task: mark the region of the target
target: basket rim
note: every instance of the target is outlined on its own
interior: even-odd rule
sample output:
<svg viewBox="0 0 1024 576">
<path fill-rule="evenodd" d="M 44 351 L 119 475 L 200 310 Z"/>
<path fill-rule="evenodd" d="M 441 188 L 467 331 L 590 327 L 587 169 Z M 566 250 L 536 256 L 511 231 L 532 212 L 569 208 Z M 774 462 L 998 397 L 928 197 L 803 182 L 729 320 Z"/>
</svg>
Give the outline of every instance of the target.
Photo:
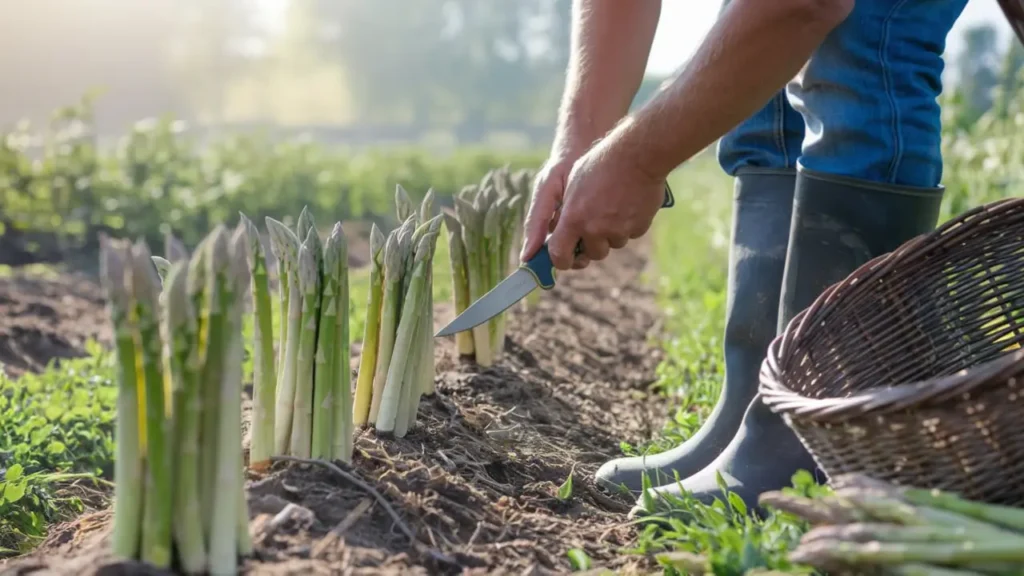
<svg viewBox="0 0 1024 576">
<path fill-rule="evenodd" d="M 813 398 L 794 391 L 782 383 L 780 362 L 810 335 L 811 329 L 826 318 L 840 299 L 855 288 L 878 279 L 906 261 L 918 258 L 939 243 L 947 243 L 971 229 L 969 221 L 985 212 L 984 221 L 1024 207 L 1024 197 L 1003 199 L 973 208 L 942 224 L 934 230 L 911 239 L 895 250 L 878 256 L 864 263 L 842 280 L 828 287 L 805 309 L 793 317 L 770 344 L 759 375 L 759 391 L 763 401 L 775 412 L 801 419 L 825 423 L 842 421 L 869 414 L 879 414 L 906 409 L 921 404 L 932 404 L 982 388 L 1004 384 L 1007 379 L 1021 378 L 1024 384 L 1024 348 L 1005 353 L 996 358 L 949 375 L 858 392 L 849 396 L 828 398 Z"/>
</svg>

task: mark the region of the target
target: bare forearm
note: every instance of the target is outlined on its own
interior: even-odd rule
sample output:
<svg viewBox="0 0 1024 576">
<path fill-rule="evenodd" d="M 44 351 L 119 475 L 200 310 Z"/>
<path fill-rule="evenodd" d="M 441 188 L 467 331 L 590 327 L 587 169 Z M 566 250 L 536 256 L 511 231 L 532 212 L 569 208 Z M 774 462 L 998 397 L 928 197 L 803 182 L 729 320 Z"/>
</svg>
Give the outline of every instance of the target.
<svg viewBox="0 0 1024 576">
<path fill-rule="evenodd" d="M 610 131 L 627 112 L 643 77 L 660 14 L 661 0 L 641 0 L 637 2 L 617 0 L 574 0 L 572 11 L 572 43 L 570 59 L 555 140 L 555 150 L 569 150 L 587 147 Z"/>
<path fill-rule="evenodd" d="M 699 152 L 759 109 L 799 71 L 830 31 L 846 18 L 855 0 L 732 0 L 695 54 L 672 82 L 643 108 L 620 124 L 605 142 L 632 155 L 643 171 L 656 178 L 665 177 L 677 166 Z"/>
</svg>

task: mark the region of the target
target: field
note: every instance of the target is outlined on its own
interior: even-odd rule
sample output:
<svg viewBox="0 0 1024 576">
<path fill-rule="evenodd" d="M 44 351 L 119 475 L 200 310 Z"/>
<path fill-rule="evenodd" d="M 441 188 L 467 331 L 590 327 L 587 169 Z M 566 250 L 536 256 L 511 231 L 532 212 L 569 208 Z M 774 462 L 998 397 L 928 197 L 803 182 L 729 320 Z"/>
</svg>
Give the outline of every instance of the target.
<svg viewBox="0 0 1024 576">
<path fill-rule="evenodd" d="M 530 313 L 515 308 L 509 319 L 509 354 L 488 370 L 459 360 L 451 342 L 442 340 L 436 353 L 436 394 L 422 401 L 418 427 L 401 440 L 378 438 L 372 430 L 359 432 L 352 466 L 279 462 L 266 474 L 249 473 L 246 483 L 255 553 L 243 566 L 251 574 L 416 573 L 561 573 L 577 570 L 679 573 L 659 560 L 658 553 L 677 550 L 710 554 L 717 574 L 743 574 L 759 566 L 800 573 L 784 556 L 807 526 L 782 513 L 755 523 L 721 502 L 712 507 L 692 506 L 695 521 L 626 521 L 631 504 L 595 489 L 592 474 L 602 462 L 624 453 L 662 449 L 696 432 L 719 392 L 731 184 L 707 154 L 672 175 L 678 204 L 659 215 L 650 234 L 583 272 L 565 275 Z M 354 160 L 330 182 L 309 183 L 285 203 L 268 189 L 272 171 L 234 191 L 225 211 L 214 197 L 182 210 L 181 188 L 166 175 L 192 175 L 185 153 L 177 166 L 162 173 L 166 204 L 147 204 L 138 183 L 111 190 L 96 188 L 95 196 L 133 201 L 138 218 L 117 217 L 117 210 L 67 209 L 47 219 L 38 187 L 25 186 L 23 195 L 4 190 L 8 211 L 16 199 L 32 217 L 14 243 L 44 247 L 32 257 L 48 264 L 0 269 L 0 378 L 0 487 L 0 568 L 19 575 L 41 570 L 54 574 L 110 574 L 109 543 L 115 391 L 109 320 L 87 255 L 82 266 L 53 263 L 57 247 L 88 255 L 89 236 L 99 231 L 160 238 L 160 214 L 178 214 L 173 228 L 191 244 L 209 224 L 242 208 L 254 218 L 267 214 L 296 214 L 304 202 L 324 212 L 318 223 L 343 219 L 351 243 L 350 265 L 365 271 L 367 220 L 385 222 L 395 180 L 421 196 L 435 172 L 425 159 L 382 155 L 371 168 L 388 176 L 363 180 L 366 200 L 338 209 L 331 199 L 351 189 Z M 1019 145 L 1010 121 L 988 128 L 986 145 L 972 133 L 948 133 L 945 218 L 978 203 L 1019 190 Z M 505 161 L 496 155 L 439 162 L 442 199 Z M 292 158 L 282 149 L 259 148 L 274 170 L 300 179 L 335 163 L 312 148 Z M 435 327 L 453 316 L 444 243 L 435 262 Z M 351 334 L 362 334 L 365 272 L 353 271 Z M 81 224 L 69 238 L 42 224 L 70 219 Z M 125 166 L 107 158 L 106 183 Z M 221 158 L 222 166 L 242 165 L 245 154 Z M 293 189 L 295 181 L 277 183 L 279 192 Z M 352 363 L 357 365 L 360 342 L 354 341 Z M 516 159 L 527 167 L 540 156 Z M 134 565 L 129 573 L 155 573 Z M 244 412 L 252 387 L 245 388 Z M 252 185 L 261 195 L 246 196 Z"/>
</svg>

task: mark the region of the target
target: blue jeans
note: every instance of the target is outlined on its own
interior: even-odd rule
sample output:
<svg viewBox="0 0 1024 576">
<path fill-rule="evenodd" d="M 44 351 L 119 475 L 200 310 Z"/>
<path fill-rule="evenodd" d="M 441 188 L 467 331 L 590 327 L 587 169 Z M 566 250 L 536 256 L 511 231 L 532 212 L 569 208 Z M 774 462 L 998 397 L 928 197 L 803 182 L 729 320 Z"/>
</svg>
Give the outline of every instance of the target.
<svg viewBox="0 0 1024 576">
<path fill-rule="evenodd" d="M 798 166 L 825 173 L 884 183 L 924 187 L 939 186 L 942 174 L 940 109 L 936 99 L 941 93 L 942 56 L 947 35 L 964 8 L 968 0 L 857 0 L 850 16 L 831 33 L 811 57 L 804 71 L 769 101 L 767 105 L 721 139 L 718 145 L 718 159 L 723 169 L 732 176 L 743 167 L 794 169 Z"/>
</svg>

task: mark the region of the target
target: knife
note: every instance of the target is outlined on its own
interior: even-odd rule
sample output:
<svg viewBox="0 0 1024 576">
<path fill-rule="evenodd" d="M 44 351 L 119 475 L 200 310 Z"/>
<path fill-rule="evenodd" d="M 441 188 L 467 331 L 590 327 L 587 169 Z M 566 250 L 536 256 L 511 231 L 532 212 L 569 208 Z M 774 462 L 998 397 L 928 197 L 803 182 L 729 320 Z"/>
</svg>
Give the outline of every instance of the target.
<svg viewBox="0 0 1024 576">
<path fill-rule="evenodd" d="M 549 253 L 547 240 L 537 253 L 482 297 L 468 307 L 446 326 L 436 333 L 435 337 L 446 336 L 469 330 L 497 316 L 539 287 L 546 291 L 552 289 L 555 285 L 554 267 Z M 665 189 L 665 198 L 661 208 L 668 208 L 674 206 L 674 198 L 671 190 L 666 182 Z M 575 245 L 574 258 L 583 252 L 582 239 Z"/>
</svg>

